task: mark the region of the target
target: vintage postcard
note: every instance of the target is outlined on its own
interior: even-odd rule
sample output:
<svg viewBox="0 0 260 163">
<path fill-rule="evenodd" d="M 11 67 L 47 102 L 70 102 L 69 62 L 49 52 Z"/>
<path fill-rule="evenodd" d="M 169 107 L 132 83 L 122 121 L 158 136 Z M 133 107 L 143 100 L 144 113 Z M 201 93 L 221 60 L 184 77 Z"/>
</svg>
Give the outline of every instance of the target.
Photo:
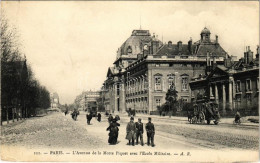
<svg viewBox="0 0 260 163">
<path fill-rule="evenodd" d="M 36 162 L 40 161 L 71 162 L 255 162 L 259 161 L 259 1 L 254 1 L 1 1 L 1 134 L 1 161 L 15 161 Z"/>
</svg>

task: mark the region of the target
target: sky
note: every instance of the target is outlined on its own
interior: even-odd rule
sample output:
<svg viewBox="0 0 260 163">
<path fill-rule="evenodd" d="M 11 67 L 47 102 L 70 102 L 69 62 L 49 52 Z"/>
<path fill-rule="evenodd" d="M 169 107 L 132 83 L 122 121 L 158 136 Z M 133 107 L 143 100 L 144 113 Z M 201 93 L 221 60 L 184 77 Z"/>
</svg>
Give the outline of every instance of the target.
<svg viewBox="0 0 260 163">
<path fill-rule="evenodd" d="M 58 92 L 62 104 L 72 104 L 76 96 L 87 90 L 99 90 L 106 77 L 108 67 L 112 66 L 116 58 L 116 51 L 131 34 L 132 30 L 141 28 L 146 30 L 150 30 L 151 34 L 155 33 L 164 42 L 171 41 L 176 44 L 179 40 L 186 44 L 191 36 L 194 42 L 200 39 L 200 32 L 206 26 L 211 32 L 211 38 L 215 40 L 215 35 L 219 35 L 219 44 L 231 55 L 242 57 L 244 52 L 245 46 L 250 46 L 252 51 L 256 54 L 256 48 L 259 43 L 259 1 L 206 1 L 165 1 L 161 2 L 151 1 L 134 1 L 130 2 L 114 1 L 103 2 L 95 1 L 1 1 L 1 7 L 12 25 L 17 29 L 22 50 L 32 68 L 36 78 L 51 92 Z"/>
</svg>

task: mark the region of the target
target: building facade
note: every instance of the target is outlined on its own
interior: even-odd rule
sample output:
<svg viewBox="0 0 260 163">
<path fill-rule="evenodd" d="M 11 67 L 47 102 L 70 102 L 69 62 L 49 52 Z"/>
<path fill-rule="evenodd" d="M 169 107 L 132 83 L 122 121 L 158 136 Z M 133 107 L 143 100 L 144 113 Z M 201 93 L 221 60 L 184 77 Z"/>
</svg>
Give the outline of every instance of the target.
<svg viewBox="0 0 260 163">
<path fill-rule="evenodd" d="M 57 93 L 55 92 L 50 94 L 51 102 L 51 108 L 58 108 L 59 106 L 59 97 Z"/>
<path fill-rule="evenodd" d="M 100 92 L 98 91 L 93 91 L 89 90 L 91 91 L 85 91 L 81 93 L 81 94 L 77 96 L 74 102 L 79 110 L 83 110 L 88 111 L 93 109 L 97 109 L 97 99 L 100 98 Z"/>
<path fill-rule="evenodd" d="M 230 113 L 233 115 L 234 111 L 240 111 L 246 115 L 258 115 L 259 87 L 259 47 L 257 50 L 256 58 L 253 58 L 253 53 L 250 49 L 250 47 L 247 47 L 247 50 L 244 54 L 244 58 L 242 58 L 238 61 L 234 61 L 230 58 L 225 59 L 224 65 L 216 65 L 209 75 L 203 77 L 197 78 L 190 82 L 190 86 L 192 91 L 192 97 L 195 101 L 199 95 L 207 98 L 216 102 L 219 106 L 220 111 L 223 116 Z"/>
<path fill-rule="evenodd" d="M 201 39 L 193 43 L 191 38 L 186 45 L 180 41 L 174 44 L 170 41 L 166 44 L 163 44 L 155 35 L 151 36 L 148 30 L 134 30 L 131 35 L 118 50 L 116 60 L 114 63 L 114 67 L 109 67 L 107 75 L 107 80 L 103 83 L 105 102 L 105 109 L 110 112 L 123 112 L 131 108 L 136 110 L 137 112 L 150 113 L 157 110 L 157 107 L 165 103 L 165 99 L 166 93 L 170 86 L 174 86 L 178 92 L 178 98 L 188 102 L 191 101 L 191 91 L 189 85 L 191 79 L 203 76 L 210 70 L 212 64 L 224 65 L 224 59 L 228 56 L 224 49 L 219 44 L 217 35 L 215 40 L 211 40 L 210 36 L 210 32 L 206 27 L 200 32 Z"/>
</svg>

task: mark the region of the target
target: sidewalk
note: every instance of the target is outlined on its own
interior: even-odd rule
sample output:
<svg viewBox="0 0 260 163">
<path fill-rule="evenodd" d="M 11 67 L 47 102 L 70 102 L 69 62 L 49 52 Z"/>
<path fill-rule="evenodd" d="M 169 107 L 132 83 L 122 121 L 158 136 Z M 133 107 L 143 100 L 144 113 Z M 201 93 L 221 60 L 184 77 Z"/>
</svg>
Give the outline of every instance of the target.
<svg viewBox="0 0 260 163">
<path fill-rule="evenodd" d="M 171 118 L 169 118 L 169 116 L 150 115 L 146 114 L 136 114 L 135 118 L 136 117 L 148 117 L 146 118 L 151 117 L 153 120 L 153 118 L 158 119 L 162 119 L 181 121 L 187 121 L 188 123 L 188 119 L 187 117 L 183 117 L 171 116 Z M 252 126 L 259 126 L 259 123 L 253 123 L 249 121 L 246 120 L 249 118 L 253 118 L 251 117 L 258 118 L 257 116 L 245 116 L 247 117 L 242 117 L 241 120 L 241 124 L 239 125 Z M 221 118 L 220 121 L 221 124 L 231 124 L 233 125 L 234 118 Z M 120 116 L 126 116 L 126 117 L 129 115 L 125 114 L 120 114 Z"/>
</svg>

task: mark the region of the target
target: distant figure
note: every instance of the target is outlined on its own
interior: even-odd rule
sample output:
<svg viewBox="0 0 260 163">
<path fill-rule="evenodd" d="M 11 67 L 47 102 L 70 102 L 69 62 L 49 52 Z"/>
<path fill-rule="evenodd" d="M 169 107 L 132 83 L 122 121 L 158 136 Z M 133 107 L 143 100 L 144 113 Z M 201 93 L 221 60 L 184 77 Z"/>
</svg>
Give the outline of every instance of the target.
<svg viewBox="0 0 260 163">
<path fill-rule="evenodd" d="M 143 146 L 144 145 L 143 140 L 143 131 L 144 133 L 143 127 L 143 123 L 141 122 L 141 118 L 138 118 L 138 122 L 135 123 L 136 127 L 136 142 L 137 146 L 139 142 L 138 141 L 138 140 L 140 136 L 141 145 Z"/>
<path fill-rule="evenodd" d="M 110 114 L 109 113 L 108 122 L 111 123 L 113 119 L 113 116 Z"/>
<path fill-rule="evenodd" d="M 106 115 L 107 118 L 109 114 L 106 110 L 105 116 Z"/>
<path fill-rule="evenodd" d="M 155 124 L 151 123 L 151 119 L 149 116 L 148 121 L 148 123 L 146 125 L 147 139 L 148 137 L 147 141 L 148 147 L 150 144 L 150 140 L 151 142 L 152 147 L 156 146 L 154 144 L 154 140 L 155 130 L 154 125 Z"/>
<path fill-rule="evenodd" d="M 89 112 L 86 116 L 87 120 L 87 124 L 90 125 L 90 122 L 92 118 L 92 114 L 90 113 Z"/>
<path fill-rule="evenodd" d="M 130 140 L 129 141 L 129 145 L 133 144 L 132 145 L 134 146 L 135 145 L 136 133 L 135 134 L 136 130 L 136 127 L 134 122 L 134 118 L 132 117 L 131 116 L 130 121 L 127 125 L 126 132 L 127 132 L 126 139 Z"/>
<path fill-rule="evenodd" d="M 101 115 L 102 114 L 98 113 L 97 118 L 97 119 L 100 123 L 101 119 Z"/>
<path fill-rule="evenodd" d="M 73 119 L 76 121 L 77 119 L 78 114 L 79 116 L 79 111 L 75 109 L 74 110 L 71 114 Z"/>
<path fill-rule="evenodd" d="M 109 137 L 108 142 L 110 145 L 114 145 L 117 143 L 118 135 L 119 128 L 117 127 L 121 125 L 118 123 L 117 122 L 116 118 L 115 120 L 114 118 L 107 129 L 107 131 L 111 131 L 109 133 Z"/>
<path fill-rule="evenodd" d="M 235 115 L 235 121 L 236 123 L 240 123 L 240 119 L 241 117 L 239 112 L 237 111 Z"/>
<path fill-rule="evenodd" d="M 115 118 L 118 122 L 120 119 L 119 115 L 116 115 Z"/>
<path fill-rule="evenodd" d="M 63 113 L 65 113 L 65 117 L 68 113 L 68 110 L 67 110 Z"/>
</svg>

